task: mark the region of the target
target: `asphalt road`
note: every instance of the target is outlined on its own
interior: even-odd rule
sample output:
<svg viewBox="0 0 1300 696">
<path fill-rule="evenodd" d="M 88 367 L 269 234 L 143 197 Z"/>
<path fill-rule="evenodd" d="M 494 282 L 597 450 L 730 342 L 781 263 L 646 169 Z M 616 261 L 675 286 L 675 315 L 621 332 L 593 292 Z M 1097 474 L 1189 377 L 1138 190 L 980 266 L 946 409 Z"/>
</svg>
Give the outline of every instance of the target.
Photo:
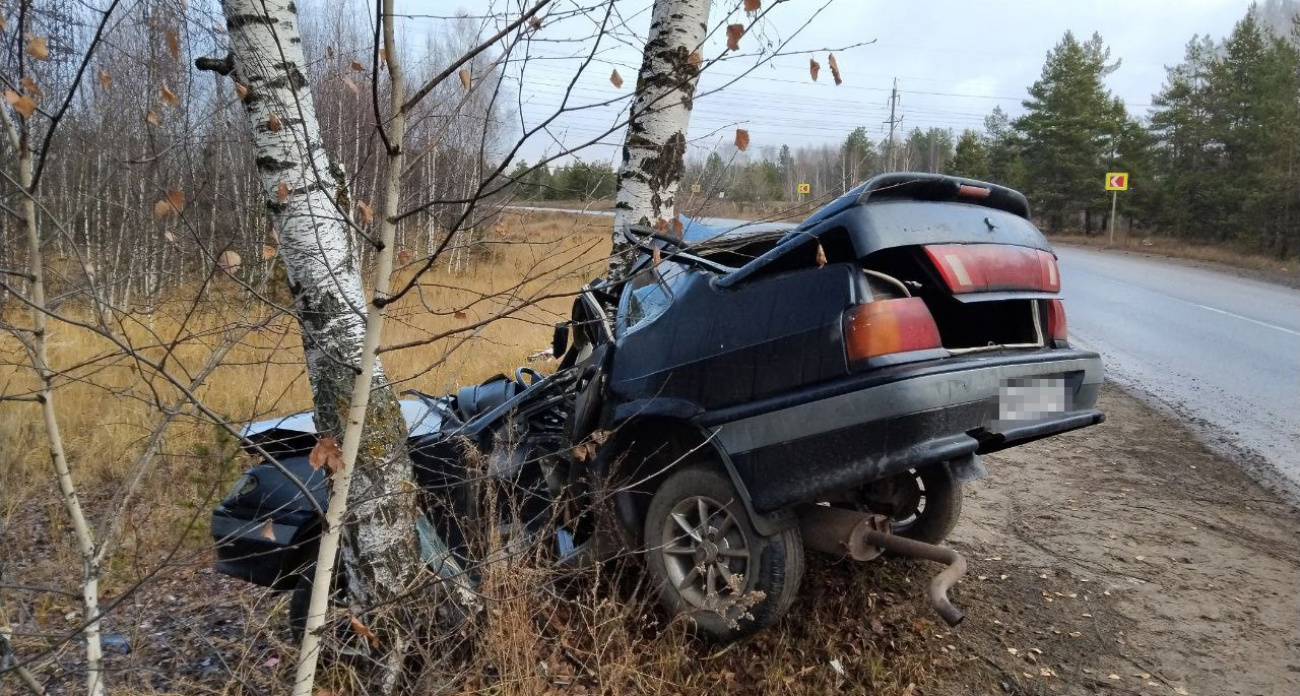
<svg viewBox="0 0 1300 696">
<path fill-rule="evenodd" d="M 1247 278 L 1140 255 L 1058 247 L 1063 291 L 1072 343 L 1102 354 L 1107 376 L 1173 410 L 1214 445 L 1233 451 L 1237 459 L 1268 480 L 1270 467 L 1290 482 L 1292 491 L 1300 490 L 1300 291 Z"/>
</svg>

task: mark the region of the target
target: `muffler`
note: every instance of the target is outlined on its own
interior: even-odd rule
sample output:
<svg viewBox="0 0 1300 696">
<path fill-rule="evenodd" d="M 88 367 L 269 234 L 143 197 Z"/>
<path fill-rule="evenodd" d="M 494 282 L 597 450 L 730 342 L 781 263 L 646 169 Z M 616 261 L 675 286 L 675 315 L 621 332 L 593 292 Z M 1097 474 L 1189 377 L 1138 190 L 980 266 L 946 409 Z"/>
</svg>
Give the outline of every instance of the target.
<svg viewBox="0 0 1300 696">
<path fill-rule="evenodd" d="M 889 518 L 881 515 L 820 505 L 804 505 L 797 510 L 803 540 L 806 547 L 829 554 L 861 561 L 874 559 L 886 550 L 897 554 L 946 564 L 947 568 L 933 578 L 928 589 L 928 600 L 948 625 L 956 626 L 964 620 L 964 614 L 952 604 L 948 596 L 950 590 L 966 572 L 966 560 L 953 549 L 894 535 L 890 531 Z"/>
</svg>

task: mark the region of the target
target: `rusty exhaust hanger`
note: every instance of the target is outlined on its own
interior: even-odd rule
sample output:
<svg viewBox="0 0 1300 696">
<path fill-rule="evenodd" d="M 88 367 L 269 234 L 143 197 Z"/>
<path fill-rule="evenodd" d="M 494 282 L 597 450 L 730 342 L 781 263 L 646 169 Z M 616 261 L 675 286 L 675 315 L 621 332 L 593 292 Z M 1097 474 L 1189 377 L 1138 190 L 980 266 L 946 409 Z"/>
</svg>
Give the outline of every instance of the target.
<svg viewBox="0 0 1300 696">
<path fill-rule="evenodd" d="M 887 550 L 902 555 L 946 564 L 947 568 L 933 578 L 928 589 L 928 600 L 948 625 L 956 626 L 963 621 L 964 615 L 949 599 L 948 592 L 966 572 L 966 560 L 953 549 L 894 535 L 889 532 L 889 519 L 885 516 L 819 505 L 804 505 L 797 510 L 804 545 L 817 551 L 861 561 L 872 560 Z"/>
</svg>

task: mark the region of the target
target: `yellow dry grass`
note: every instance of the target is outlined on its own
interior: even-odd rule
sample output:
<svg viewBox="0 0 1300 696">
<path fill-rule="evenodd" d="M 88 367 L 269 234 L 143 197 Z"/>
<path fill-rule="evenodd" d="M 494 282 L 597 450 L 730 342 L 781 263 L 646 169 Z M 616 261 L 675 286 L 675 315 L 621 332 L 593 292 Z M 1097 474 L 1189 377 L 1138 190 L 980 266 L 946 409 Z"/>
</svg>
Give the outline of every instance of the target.
<svg viewBox="0 0 1300 696">
<path fill-rule="evenodd" d="M 156 371 L 129 356 L 126 345 L 185 385 L 220 350 L 228 348 L 208 377 L 193 391 L 205 406 L 232 424 L 310 409 L 310 397 L 296 321 L 224 279 L 202 292 L 196 287 L 174 288 L 152 313 L 118 316 L 110 322 L 119 344 L 94 331 L 65 322 L 50 322 L 50 361 L 57 373 L 55 403 L 68 457 L 84 501 L 95 515 L 115 498 L 146 438 L 163 419 L 162 406 L 176 404 L 181 392 Z M 410 293 L 392 306 L 383 344 L 421 344 L 383 354 L 382 363 L 399 388 L 441 393 L 524 363 L 525 357 L 549 345 L 552 324 L 567 316 L 573 293 L 586 281 L 601 275 L 609 247 L 608 220 L 540 213 L 511 213 L 472 253 L 464 268 L 452 273 L 443 261 L 422 277 Z M 128 531 L 127 548 L 149 554 L 176 542 L 175 530 L 207 506 L 239 470 L 232 439 L 188 405 L 183 415 L 167 428 L 159 459 L 147 471 Z M 0 529 L 18 512 L 39 504 L 57 526 L 65 518 L 53 493 L 48 447 L 38 405 L 32 402 L 0 401 Z M 0 335 L 0 391 L 8 397 L 29 393 L 37 382 L 24 352 L 10 334 Z M 74 549 L 65 538 L 55 545 L 52 566 L 70 567 Z M 395 288 L 412 278 L 421 262 L 419 258 L 397 272 Z M 89 321 L 93 313 L 84 308 L 65 310 L 71 319 Z M 5 319 L 20 326 L 30 322 L 20 310 Z"/>
</svg>

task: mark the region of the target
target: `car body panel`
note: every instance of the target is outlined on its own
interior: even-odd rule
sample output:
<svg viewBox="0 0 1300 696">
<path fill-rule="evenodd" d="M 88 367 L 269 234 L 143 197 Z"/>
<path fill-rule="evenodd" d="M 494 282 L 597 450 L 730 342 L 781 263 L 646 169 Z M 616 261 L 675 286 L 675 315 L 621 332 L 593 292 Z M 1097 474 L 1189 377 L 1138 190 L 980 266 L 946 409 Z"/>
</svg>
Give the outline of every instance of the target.
<svg viewBox="0 0 1300 696">
<path fill-rule="evenodd" d="M 845 374 L 846 368 L 841 329 L 842 311 L 868 294 L 859 269 L 847 263 L 766 277 L 740 288 L 725 290 L 711 284 L 712 275 L 688 269 L 674 287 L 676 296 L 663 314 L 618 336 L 609 385 L 614 398 L 631 401 L 653 398 L 678 399 L 696 404 L 703 409 L 715 409 L 757 399 Z"/>
</svg>

